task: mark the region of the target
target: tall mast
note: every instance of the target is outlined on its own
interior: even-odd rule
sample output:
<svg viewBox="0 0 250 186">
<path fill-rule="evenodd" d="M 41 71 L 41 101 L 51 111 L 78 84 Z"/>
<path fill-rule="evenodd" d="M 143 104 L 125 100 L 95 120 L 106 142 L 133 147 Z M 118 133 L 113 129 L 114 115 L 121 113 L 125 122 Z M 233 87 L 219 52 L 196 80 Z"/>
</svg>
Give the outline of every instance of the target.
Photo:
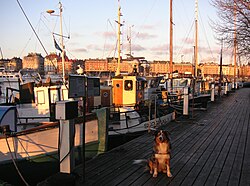
<svg viewBox="0 0 250 186">
<path fill-rule="evenodd" d="M 170 61 L 169 59 L 170 63 L 169 65 L 170 65 L 169 69 L 170 73 L 170 77 L 172 80 L 173 65 L 173 25 L 172 10 L 172 0 L 170 0 L 170 45 L 169 49 Z"/>
<path fill-rule="evenodd" d="M 134 25 L 130 26 L 129 27 L 127 39 L 129 43 L 128 49 L 129 55 L 129 57 L 132 57 L 132 42 L 131 29 Z"/>
<path fill-rule="evenodd" d="M 236 29 L 237 31 L 236 24 L 236 18 L 237 20 L 236 13 L 236 6 L 234 2 L 234 30 L 235 28 L 234 33 L 234 85 L 236 82 L 236 74 L 237 76 L 236 72 L 237 64 L 237 58 L 236 60 L 237 54 L 237 34 Z M 234 87 L 235 89 L 235 86 Z"/>
<path fill-rule="evenodd" d="M 121 24 L 120 17 L 122 16 L 121 11 L 120 3 L 118 0 L 118 22 L 117 20 L 118 26 L 117 36 L 118 44 L 118 62 L 117 66 L 116 75 L 120 75 L 120 60 L 121 62 L 120 55 L 121 50 L 120 47 L 121 47 L 120 40 L 121 31 L 120 30 Z"/>
<path fill-rule="evenodd" d="M 63 83 L 65 83 L 65 59 L 64 55 L 65 53 L 63 40 L 63 36 L 62 21 L 62 4 L 63 3 L 59 2 L 59 6 L 60 12 L 59 17 L 60 15 L 60 29 L 61 43 L 61 47 L 62 53 L 61 51 L 62 59 L 62 69 Z"/>
<path fill-rule="evenodd" d="M 194 59 L 195 65 L 194 76 L 197 77 L 197 73 L 198 59 L 198 0 L 196 0 L 195 3 L 195 52 L 194 56 L 195 54 Z"/>
<path fill-rule="evenodd" d="M 3 59 L 3 54 L 0 46 L 0 49 L 1 59 Z"/>
</svg>

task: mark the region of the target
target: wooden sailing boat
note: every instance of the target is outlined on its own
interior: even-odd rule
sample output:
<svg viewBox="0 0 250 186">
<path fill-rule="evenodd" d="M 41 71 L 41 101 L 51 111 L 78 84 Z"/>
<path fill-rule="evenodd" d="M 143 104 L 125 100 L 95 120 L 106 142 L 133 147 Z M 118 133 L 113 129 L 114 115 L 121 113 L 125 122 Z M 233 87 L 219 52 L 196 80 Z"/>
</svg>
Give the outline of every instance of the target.
<svg viewBox="0 0 250 186">
<path fill-rule="evenodd" d="M 168 110 L 170 111 L 164 115 L 157 117 L 155 112 L 155 119 L 150 119 L 152 118 L 141 111 L 139 105 L 143 105 L 145 100 L 144 96 L 147 82 L 146 78 L 138 75 L 140 74 L 137 71 L 137 66 L 135 65 L 131 74 L 121 75 L 120 70 L 121 57 L 120 54 L 120 31 L 121 23 L 120 19 L 121 13 L 121 8 L 119 3 L 118 10 L 118 22 L 117 20 L 118 28 L 117 36 L 118 42 L 118 60 L 117 65 L 116 76 L 112 78 L 112 83 L 113 91 L 112 89 L 113 99 L 113 103 L 115 107 L 111 114 L 112 116 L 112 121 L 109 125 L 109 136 L 118 136 L 122 134 L 133 133 L 133 134 L 147 131 L 151 126 L 155 127 L 159 124 L 167 123 L 175 118 L 173 110 Z M 149 112 L 149 116 L 150 115 L 151 106 L 150 105 L 148 110 L 148 107 L 145 113 Z M 113 120 L 118 116 L 118 121 Z M 155 104 L 156 102 L 156 97 L 154 94 Z M 149 104 L 152 105 L 150 100 Z M 143 113 L 145 118 L 141 114 Z M 156 104 L 155 107 L 156 110 Z"/>
</svg>

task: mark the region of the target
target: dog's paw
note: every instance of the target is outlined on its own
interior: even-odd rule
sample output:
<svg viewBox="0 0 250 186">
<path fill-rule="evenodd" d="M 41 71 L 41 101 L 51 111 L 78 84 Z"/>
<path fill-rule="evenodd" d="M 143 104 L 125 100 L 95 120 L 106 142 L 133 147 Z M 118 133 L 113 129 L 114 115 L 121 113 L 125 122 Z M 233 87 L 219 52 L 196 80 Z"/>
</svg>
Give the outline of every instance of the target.
<svg viewBox="0 0 250 186">
<path fill-rule="evenodd" d="M 155 179 L 158 175 L 159 174 L 153 174 L 153 176 Z"/>
<path fill-rule="evenodd" d="M 168 172 L 167 175 L 168 177 L 172 177 L 172 176 L 171 172 Z"/>
</svg>

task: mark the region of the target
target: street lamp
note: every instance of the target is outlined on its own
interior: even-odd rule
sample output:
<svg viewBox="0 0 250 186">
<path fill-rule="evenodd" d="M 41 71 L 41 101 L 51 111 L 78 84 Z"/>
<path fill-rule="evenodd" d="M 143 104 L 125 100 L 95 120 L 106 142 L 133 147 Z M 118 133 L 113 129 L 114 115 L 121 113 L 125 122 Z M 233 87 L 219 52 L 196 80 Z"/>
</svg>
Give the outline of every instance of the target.
<svg viewBox="0 0 250 186">
<path fill-rule="evenodd" d="M 64 48 L 63 37 L 62 21 L 62 4 L 63 3 L 59 2 L 59 11 L 60 9 L 59 15 L 53 13 L 56 11 L 52 10 L 47 10 L 46 12 L 50 14 L 52 16 L 59 16 L 60 18 L 60 30 L 61 44 L 60 42 L 61 46 L 61 50 L 62 62 L 62 68 L 63 82 L 65 85 L 65 60 L 64 56 L 65 52 Z"/>
</svg>

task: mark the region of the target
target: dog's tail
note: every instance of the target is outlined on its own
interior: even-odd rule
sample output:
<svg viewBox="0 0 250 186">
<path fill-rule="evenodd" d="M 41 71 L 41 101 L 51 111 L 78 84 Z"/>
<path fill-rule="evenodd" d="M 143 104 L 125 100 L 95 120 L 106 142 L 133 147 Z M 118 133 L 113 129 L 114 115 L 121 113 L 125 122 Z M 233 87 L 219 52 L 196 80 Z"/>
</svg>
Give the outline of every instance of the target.
<svg viewBox="0 0 250 186">
<path fill-rule="evenodd" d="M 149 170 L 148 161 L 147 159 L 137 159 L 139 160 L 135 160 L 134 159 L 133 164 L 139 165 L 143 167 L 144 167 L 144 172 Z"/>
<path fill-rule="evenodd" d="M 137 159 L 139 160 L 135 160 L 134 159 L 133 164 L 142 165 L 146 165 L 148 161 L 147 159 Z"/>
</svg>

